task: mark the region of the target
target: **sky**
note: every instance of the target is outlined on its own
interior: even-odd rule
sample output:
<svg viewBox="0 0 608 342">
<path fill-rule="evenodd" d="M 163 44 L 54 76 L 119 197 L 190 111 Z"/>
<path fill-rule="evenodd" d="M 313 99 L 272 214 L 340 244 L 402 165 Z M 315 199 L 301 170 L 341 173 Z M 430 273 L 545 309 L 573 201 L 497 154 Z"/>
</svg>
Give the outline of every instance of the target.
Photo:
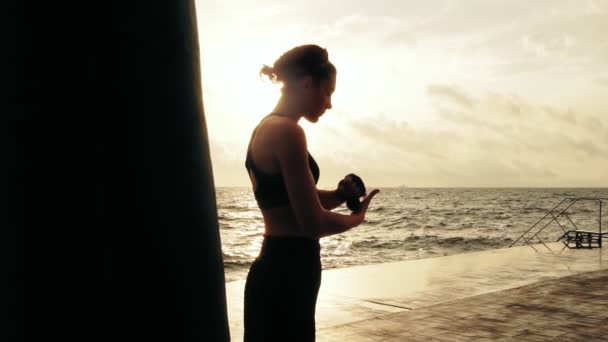
<svg viewBox="0 0 608 342">
<path fill-rule="evenodd" d="M 353 172 L 361 176 L 368 187 L 608 187 L 608 0 L 521 1 L 517 0 L 429 0 L 425 1 L 377 0 L 280 0 L 197 0 L 203 99 L 216 186 L 251 186 L 243 163 L 252 130 L 262 117 L 272 111 L 280 94 L 280 85 L 261 78 L 258 73 L 263 64 L 271 65 L 284 52 L 301 44 L 318 44 L 328 50 L 330 60 L 338 67 L 337 86 L 332 99 L 333 107 L 315 124 L 299 121 L 306 133 L 309 150 L 321 168 L 319 188 L 333 188 L 344 175 Z"/>
</svg>

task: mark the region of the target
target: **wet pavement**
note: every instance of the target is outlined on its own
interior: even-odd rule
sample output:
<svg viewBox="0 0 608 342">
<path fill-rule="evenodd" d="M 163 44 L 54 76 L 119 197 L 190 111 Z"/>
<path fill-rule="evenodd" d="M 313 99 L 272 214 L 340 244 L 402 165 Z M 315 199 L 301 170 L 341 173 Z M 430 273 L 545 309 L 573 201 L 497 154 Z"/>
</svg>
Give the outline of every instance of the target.
<svg viewBox="0 0 608 342">
<path fill-rule="evenodd" d="M 317 331 L 317 341 L 497 341 L 608 341 L 608 269 L 539 282 L 521 287 L 480 295 L 380 317 L 328 328 Z"/>
<path fill-rule="evenodd" d="M 323 271 L 323 278 L 317 306 L 317 341 L 375 341 L 380 340 L 403 341 L 433 340 L 442 341 L 520 340 L 545 341 L 561 339 L 590 341 L 607 334 L 608 300 L 608 266 L 601 261 L 607 257 L 605 249 L 567 249 L 560 243 L 547 244 L 482 251 L 435 258 L 412 260 Z M 232 341 L 242 341 L 243 281 L 226 283 Z"/>
</svg>

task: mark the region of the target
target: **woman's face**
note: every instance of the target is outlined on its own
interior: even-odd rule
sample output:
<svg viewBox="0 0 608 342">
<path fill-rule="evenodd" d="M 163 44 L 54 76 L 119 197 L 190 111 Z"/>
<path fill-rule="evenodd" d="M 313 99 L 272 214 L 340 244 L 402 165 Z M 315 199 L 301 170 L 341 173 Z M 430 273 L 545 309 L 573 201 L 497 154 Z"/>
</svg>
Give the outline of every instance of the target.
<svg viewBox="0 0 608 342">
<path fill-rule="evenodd" d="M 317 85 L 313 85 L 312 90 L 310 93 L 310 108 L 308 112 L 305 117 L 308 121 L 313 123 L 317 122 L 320 117 L 324 114 L 326 110 L 332 108 L 331 97 L 335 90 L 336 86 L 336 75 L 332 75 L 329 80 L 323 80 Z"/>
</svg>

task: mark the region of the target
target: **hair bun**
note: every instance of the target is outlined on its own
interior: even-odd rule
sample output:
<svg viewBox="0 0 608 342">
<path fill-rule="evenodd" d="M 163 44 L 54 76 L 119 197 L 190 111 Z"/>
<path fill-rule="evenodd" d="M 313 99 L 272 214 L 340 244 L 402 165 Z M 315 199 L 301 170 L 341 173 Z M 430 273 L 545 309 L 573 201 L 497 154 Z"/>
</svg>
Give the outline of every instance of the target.
<svg viewBox="0 0 608 342">
<path fill-rule="evenodd" d="M 325 48 L 323 48 L 321 53 L 323 57 L 323 61 L 325 62 L 329 62 L 329 58 L 327 49 Z"/>
<path fill-rule="evenodd" d="M 263 65 L 263 66 L 260 70 L 260 76 L 266 75 L 264 76 L 266 76 L 272 81 L 276 80 L 276 76 L 274 68 L 267 65 Z"/>
</svg>

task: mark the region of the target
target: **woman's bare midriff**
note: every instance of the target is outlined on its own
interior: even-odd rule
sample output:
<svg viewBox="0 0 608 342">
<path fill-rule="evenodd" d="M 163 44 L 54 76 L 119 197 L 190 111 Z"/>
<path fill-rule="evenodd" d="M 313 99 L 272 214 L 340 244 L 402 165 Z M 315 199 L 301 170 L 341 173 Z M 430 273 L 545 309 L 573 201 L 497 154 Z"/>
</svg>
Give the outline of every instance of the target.
<svg viewBox="0 0 608 342">
<path fill-rule="evenodd" d="M 312 238 L 316 238 L 309 227 L 301 227 L 301 226 L 296 219 L 293 211 L 290 206 L 284 206 L 275 208 L 261 210 L 264 219 L 265 231 L 265 235 L 272 236 L 298 236 Z"/>
</svg>

